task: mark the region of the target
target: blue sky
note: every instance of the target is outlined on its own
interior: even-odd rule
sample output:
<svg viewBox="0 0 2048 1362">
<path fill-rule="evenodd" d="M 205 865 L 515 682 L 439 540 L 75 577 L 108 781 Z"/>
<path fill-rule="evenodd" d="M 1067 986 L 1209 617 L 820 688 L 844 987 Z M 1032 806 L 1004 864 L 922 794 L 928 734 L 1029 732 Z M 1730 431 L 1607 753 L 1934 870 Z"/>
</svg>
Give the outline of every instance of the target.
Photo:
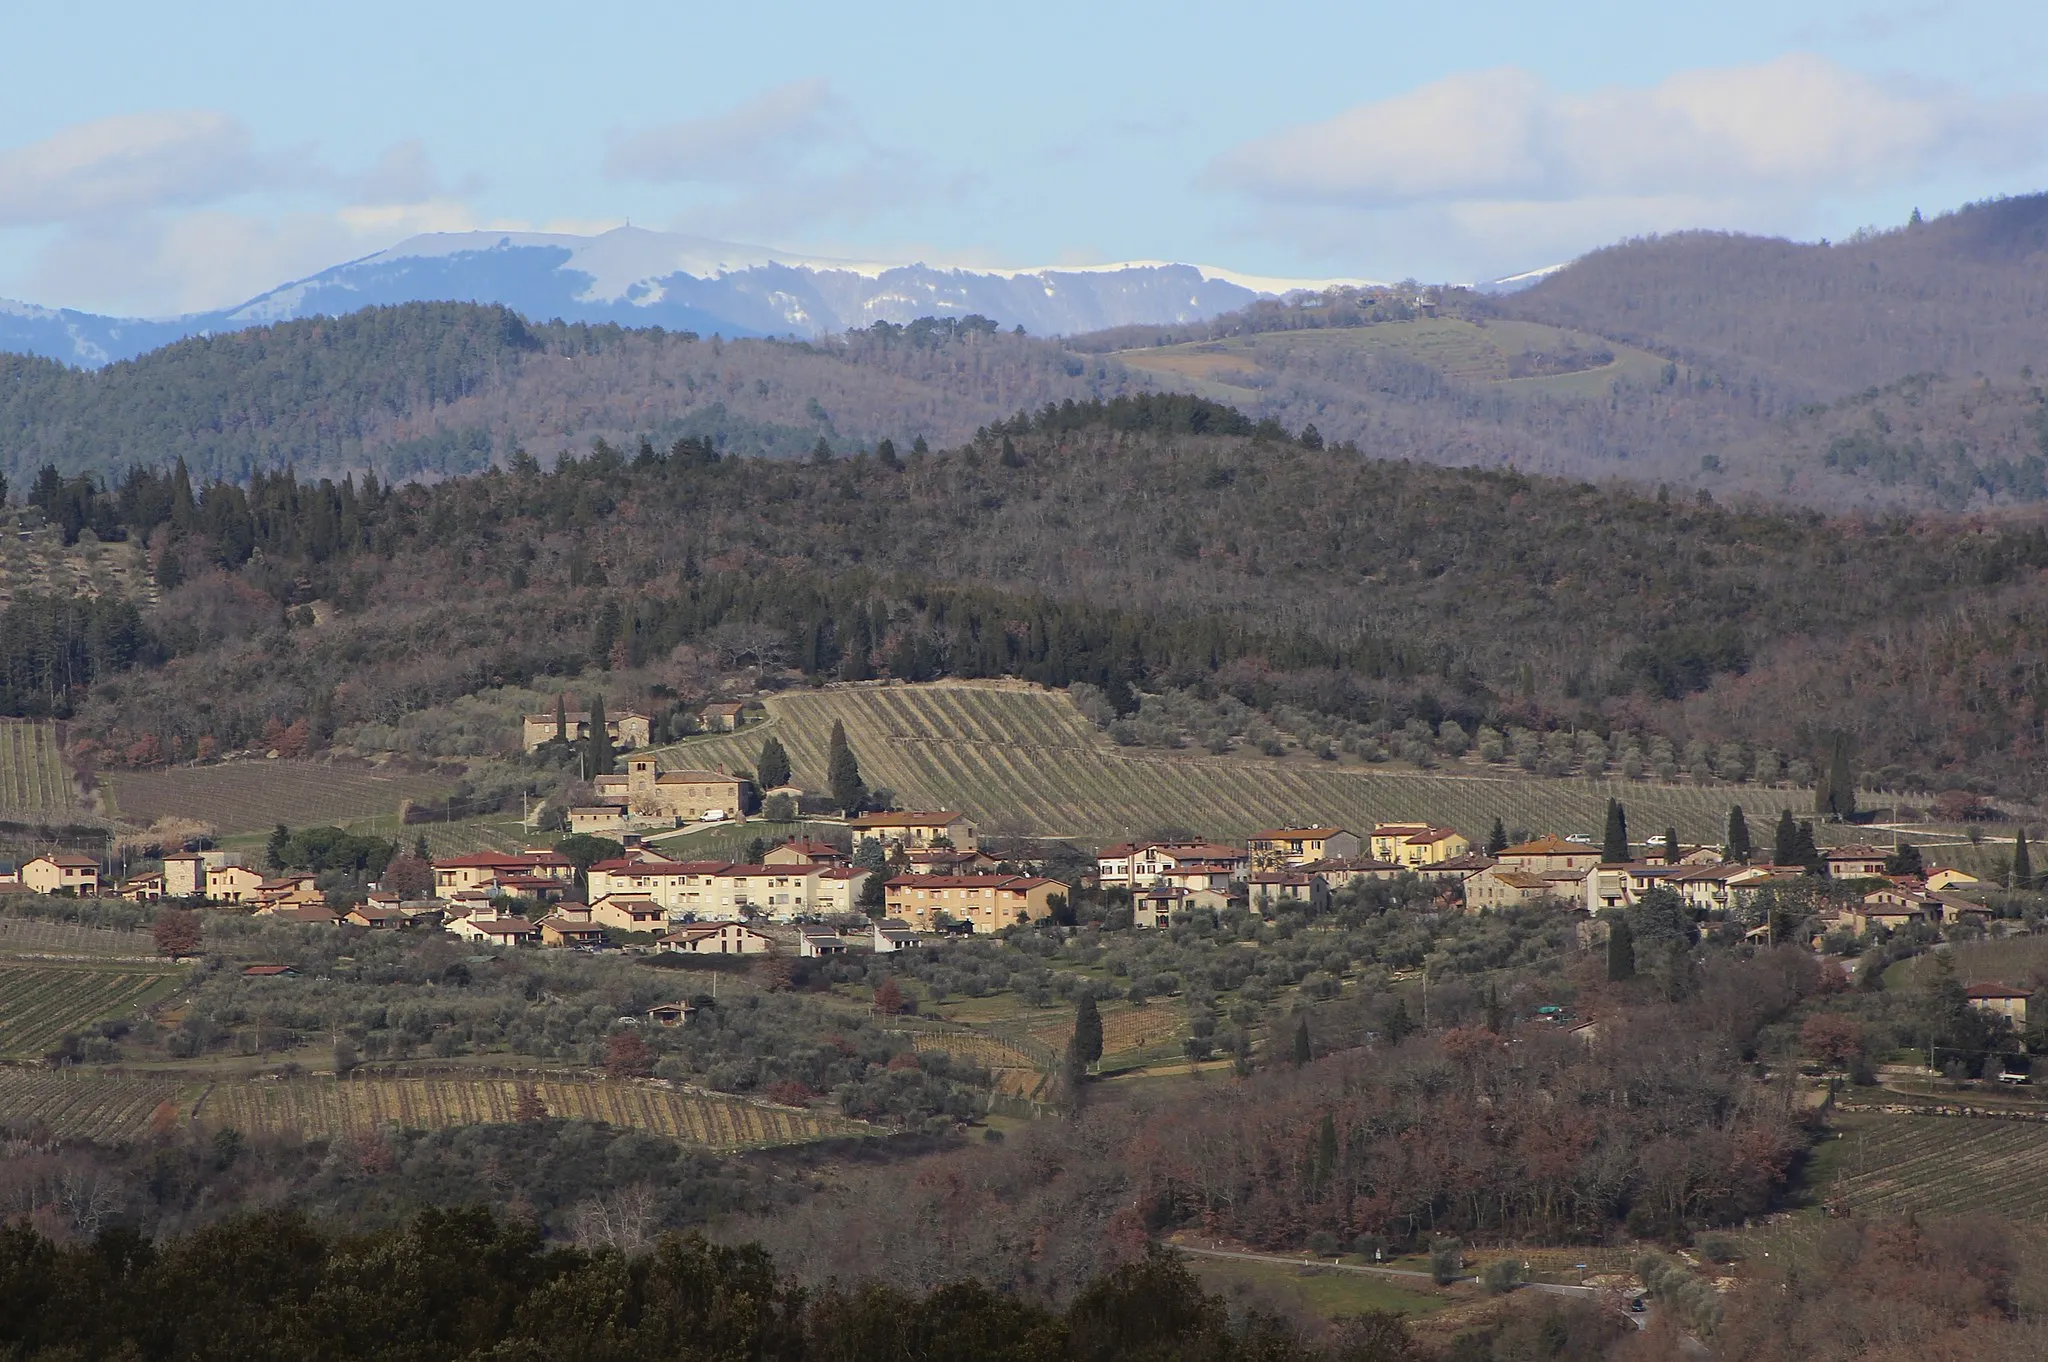
<svg viewBox="0 0 2048 1362">
<path fill-rule="evenodd" d="M 1471 280 L 1543 266 L 1624 235 L 1696 225 L 1828 237 L 1987 196 L 2048 187 L 2048 32 L 2038 0 L 1926 3 L 1509 4 L 1251 3 L 813 4 L 422 3 L 141 5 L 118 0 L 92 7 L 11 5 L 4 27 L 9 77 L 0 83 L 0 298 L 147 315 L 218 306 L 421 231 L 510 226 L 592 231 L 625 222 L 833 256 L 1013 265 L 1177 258 L 1267 275 Z"/>
</svg>

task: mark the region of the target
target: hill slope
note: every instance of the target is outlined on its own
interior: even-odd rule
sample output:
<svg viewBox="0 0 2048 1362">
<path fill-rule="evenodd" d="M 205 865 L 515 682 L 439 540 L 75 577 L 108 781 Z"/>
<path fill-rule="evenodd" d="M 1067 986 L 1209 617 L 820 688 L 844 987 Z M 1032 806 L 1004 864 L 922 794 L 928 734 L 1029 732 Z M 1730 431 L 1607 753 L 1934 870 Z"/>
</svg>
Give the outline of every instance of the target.
<svg viewBox="0 0 2048 1362">
<path fill-rule="evenodd" d="M 1621 798 L 1640 828 L 1676 827 L 1684 838 L 1707 843 L 1723 836 L 1729 803 L 1742 803 L 1757 827 L 1768 827 L 1781 807 L 1810 808 L 1811 791 L 1740 786 L 1672 786 L 1639 781 L 1523 778 L 1505 774 L 1339 770 L 1308 760 L 1289 762 L 1169 755 L 1116 748 L 1059 693 L 997 685 L 938 683 L 786 693 L 766 700 L 771 723 L 743 733 L 691 739 L 661 752 L 664 769 L 707 765 L 750 770 L 770 733 L 786 745 L 798 780 L 813 789 L 827 788 L 827 744 L 833 723 L 842 723 L 869 784 L 893 789 L 904 807 L 961 809 L 991 835 L 1071 836 L 1099 843 L 1175 827 L 1237 839 L 1271 826 L 1332 824 L 1360 830 L 1380 821 L 1423 819 L 1455 826 L 1478 838 L 1497 816 L 1510 827 L 1598 834 L 1609 797 Z"/>
</svg>

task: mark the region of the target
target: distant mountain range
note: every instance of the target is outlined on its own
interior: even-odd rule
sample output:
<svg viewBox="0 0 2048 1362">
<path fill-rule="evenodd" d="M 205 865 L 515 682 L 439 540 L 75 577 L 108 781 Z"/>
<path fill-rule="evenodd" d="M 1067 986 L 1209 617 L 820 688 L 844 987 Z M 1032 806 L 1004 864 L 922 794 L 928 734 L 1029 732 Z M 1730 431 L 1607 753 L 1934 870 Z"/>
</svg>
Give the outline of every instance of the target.
<svg viewBox="0 0 2048 1362">
<path fill-rule="evenodd" d="M 1240 308 L 1259 298 L 1360 280 L 1293 280 L 1249 276 L 1203 266 L 1158 262 L 1003 270 L 831 260 L 624 226 L 599 235 L 485 232 L 429 234 L 271 290 L 235 308 L 162 320 L 121 318 L 0 301 L 0 350 L 40 355 L 87 368 L 141 355 L 175 340 L 312 316 L 346 314 L 367 306 L 425 301 L 499 303 L 531 318 L 685 330 L 730 337 L 817 336 L 886 321 L 979 314 L 1038 335 L 1066 335 L 1124 325 L 1199 321 Z"/>
</svg>

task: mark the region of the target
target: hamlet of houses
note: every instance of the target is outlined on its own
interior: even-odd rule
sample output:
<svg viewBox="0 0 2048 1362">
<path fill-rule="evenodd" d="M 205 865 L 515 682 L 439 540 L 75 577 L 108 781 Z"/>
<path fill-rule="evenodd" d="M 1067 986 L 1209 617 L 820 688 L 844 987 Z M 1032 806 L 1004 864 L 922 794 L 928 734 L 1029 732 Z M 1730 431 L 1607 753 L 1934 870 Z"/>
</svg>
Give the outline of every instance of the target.
<svg viewBox="0 0 2048 1362">
<path fill-rule="evenodd" d="M 569 857 L 550 849 L 465 854 L 433 861 L 433 891 L 414 901 L 374 889 L 362 903 L 331 905 L 311 872 L 260 875 L 221 851 L 179 853 L 119 886 L 125 898 L 222 903 L 300 923 L 388 930 L 437 928 L 482 945 L 599 949 L 627 936 L 661 951 L 706 955 L 835 955 L 855 946 L 887 954 L 958 934 L 994 932 L 1055 917 L 1069 903 L 1074 887 L 1050 876 L 1013 873 L 984 850 L 972 819 L 956 810 L 875 813 L 847 820 L 854 839 L 879 843 L 886 866 L 858 865 L 848 849 L 821 841 L 792 839 L 762 852 L 758 863 L 676 858 L 626 832 L 620 854 L 579 869 Z M 1099 850 L 1092 885 L 1113 904 L 1128 903 L 1132 927 L 1158 930 L 1187 914 L 1241 906 L 1264 916 L 1291 904 L 1316 908 L 1363 881 L 1412 876 L 1439 884 L 1445 901 L 1482 913 L 1537 905 L 1594 918 L 1667 889 L 1703 917 L 1743 916 L 1766 891 L 1813 883 L 1805 868 L 1733 862 L 1719 848 L 1650 842 L 1635 860 L 1611 864 L 1588 838 L 1549 835 L 1481 854 L 1457 829 L 1418 822 L 1387 822 L 1363 834 L 1327 824 L 1265 829 L 1237 844 L 1197 837 L 1119 843 Z M 1920 876 L 1888 875 L 1888 853 L 1864 844 L 1829 849 L 1822 858 L 1828 879 L 1862 884 L 1862 896 L 1822 914 L 1813 937 L 1987 921 L 1993 912 L 1967 894 L 1976 877 L 1939 866 Z M 600 777 L 597 791 L 611 815 L 684 820 L 740 806 L 737 779 L 707 772 L 660 772 L 652 756 L 634 756 L 622 776 Z M 9 878 L 20 891 L 87 895 L 101 892 L 97 861 L 55 853 L 34 858 Z M 1995 1011 L 2025 1006 L 2018 994 L 1991 992 L 1970 1002 Z M 630 711 L 614 719 L 622 742 L 645 740 Z"/>
</svg>

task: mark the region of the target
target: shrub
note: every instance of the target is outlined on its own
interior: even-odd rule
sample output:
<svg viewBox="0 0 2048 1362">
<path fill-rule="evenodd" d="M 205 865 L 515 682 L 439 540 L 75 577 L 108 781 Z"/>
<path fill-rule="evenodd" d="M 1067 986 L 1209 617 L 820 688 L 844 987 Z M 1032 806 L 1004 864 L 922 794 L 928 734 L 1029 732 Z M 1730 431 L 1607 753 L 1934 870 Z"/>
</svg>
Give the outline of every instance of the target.
<svg viewBox="0 0 2048 1362">
<path fill-rule="evenodd" d="M 1454 1239 L 1438 1240 L 1432 1247 L 1430 1257 L 1431 1277 L 1437 1285 L 1449 1285 L 1462 1277 L 1464 1264 L 1462 1243 Z"/>
</svg>

